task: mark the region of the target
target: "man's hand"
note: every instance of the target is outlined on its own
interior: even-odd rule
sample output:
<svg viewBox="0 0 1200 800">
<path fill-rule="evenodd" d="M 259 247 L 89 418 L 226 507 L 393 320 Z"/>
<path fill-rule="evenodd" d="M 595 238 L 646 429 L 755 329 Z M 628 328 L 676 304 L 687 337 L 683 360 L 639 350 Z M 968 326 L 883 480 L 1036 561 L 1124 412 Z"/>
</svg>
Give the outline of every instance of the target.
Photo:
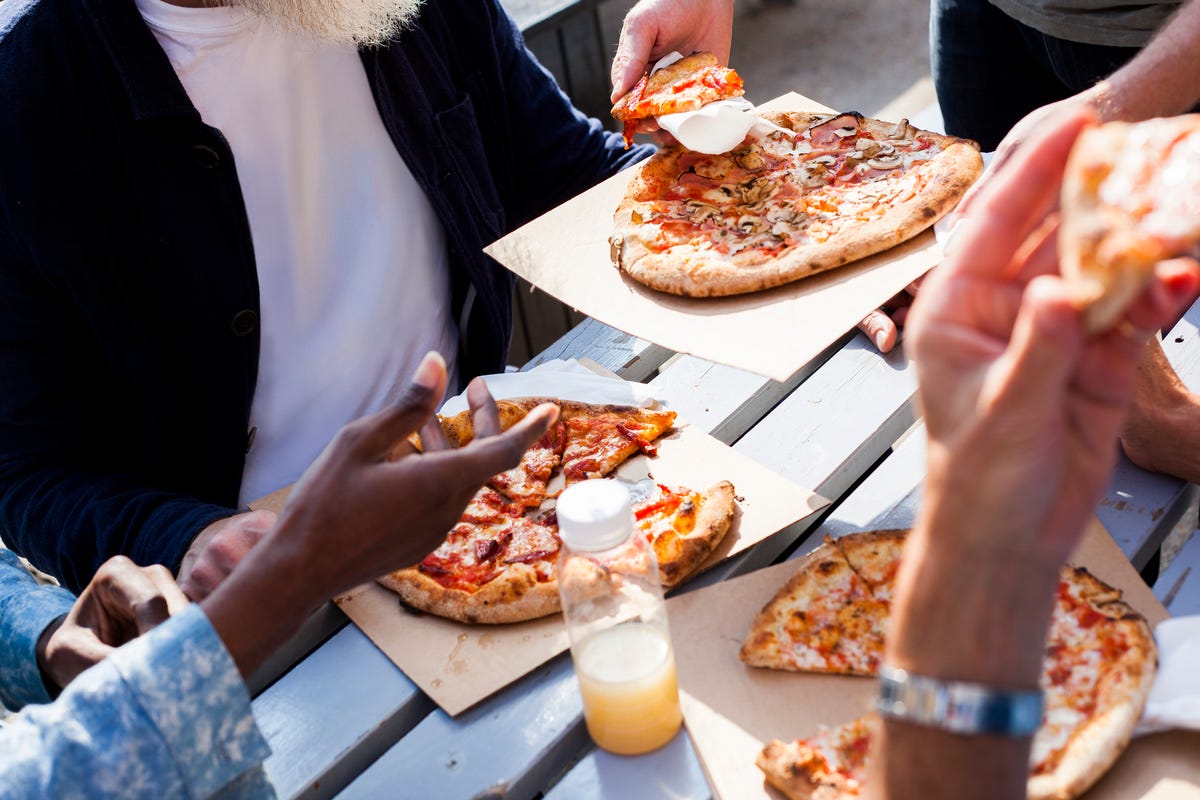
<svg viewBox="0 0 1200 800">
<path fill-rule="evenodd" d="M 963 219 L 947 247 L 946 262 L 930 274 L 909 318 L 909 348 L 917 367 L 921 400 L 929 436 L 929 492 L 926 503 L 957 536 L 1057 567 L 1075 544 L 1109 475 L 1115 456 L 1114 442 L 1134 390 L 1137 361 L 1152 332 L 1173 318 L 1197 290 L 1196 263 L 1181 261 L 1159 264 L 1154 281 L 1115 328 L 1096 337 L 1086 338 L 1064 282 L 1057 274 L 1056 217 L 1045 218 L 1055 205 L 1067 152 L 1089 116 L 1077 114 L 1060 117 L 1014 155 L 1012 165 L 976 195 L 971 214 Z"/>
<path fill-rule="evenodd" d="M 543 435 L 558 413 L 552 404 L 538 407 L 510 429 L 501 433 L 498 411 L 484 384 L 476 379 L 467 392 L 476 436 L 461 448 L 445 449 L 433 413 L 446 388 L 446 368 L 440 357 L 432 353 L 423 360 L 403 398 L 393 408 L 347 425 L 299 480 L 279 516 L 278 524 L 230 576 L 204 602 L 204 609 L 244 674 L 250 672 L 293 630 L 313 605 L 380 575 L 417 563 L 442 542 L 475 492 L 488 478 L 517 464 L 527 448 Z M 396 444 L 422 427 L 424 453 Z"/>
<path fill-rule="evenodd" d="M 47 628 L 38 643 L 38 662 L 44 676 L 60 689 L 89 667 L 103 659 L 114 649 L 146 632 L 186 606 L 188 601 L 164 566 L 139 567 L 125 556 L 116 556 L 103 564 L 66 616 Z"/>
<path fill-rule="evenodd" d="M 260 510 L 236 515 L 219 520 L 205 528 L 193 541 L 182 560 L 179 572 L 179 584 L 187 596 L 196 601 L 201 600 L 213 591 L 233 570 L 246 555 L 275 524 L 276 516 L 273 511 Z"/>
<path fill-rule="evenodd" d="M 1121 433 L 1121 443 L 1127 457 L 1141 468 L 1179 477 L 1191 482 L 1200 482 L 1200 396 L 1190 391 L 1174 371 L 1157 341 L 1152 341 L 1144 351 L 1138 365 L 1138 378 L 1134 401 Z"/>
<path fill-rule="evenodd" d="M 613 89 L 610 99 L 614 102 L 631 90 L 649 66 L 672 51 L 677 51 L 686 56 L 695 51 L 709 51 L 715 54 L 721 64 L 728 64 L 732 33 L 733 0 L 642 0 L 626 15 L 611 72 Z M 648 132 L 658 129 L 652 120 L 643 120 L 639 127 L 639 131 Z"/>
<path fill-rule="evenodd" d="M 871 312 L 858 323 L 857 328 L 865 334 L 881 353 L 889 353 L 899 341 L 899 333 L 906 323 L 909 311 L 923 278 L 918 278 L 878 309 Z"/>
</svg>

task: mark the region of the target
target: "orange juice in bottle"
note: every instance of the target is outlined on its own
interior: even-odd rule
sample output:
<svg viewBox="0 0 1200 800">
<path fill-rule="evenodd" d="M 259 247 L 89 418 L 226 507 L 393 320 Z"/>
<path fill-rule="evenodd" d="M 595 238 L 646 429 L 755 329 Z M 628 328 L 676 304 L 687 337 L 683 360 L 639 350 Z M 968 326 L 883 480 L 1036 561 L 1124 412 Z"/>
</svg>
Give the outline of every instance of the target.
<svg viewBox="0 0 1200 800">
<path fill-rule="evenodd" d="M 558 570 L 560 592 L 588 729 L 597 746 L 621 755 L 641 754 L 665 745 L 678 731 L 682 721 L 672 648 L 655 555 L 643 537 L 634 536 L 629 491 L 623 484 L 612 480 L 592 480 L 573 485 L 558 498 L 557 513 L 563 544 Z"/>
</svg>

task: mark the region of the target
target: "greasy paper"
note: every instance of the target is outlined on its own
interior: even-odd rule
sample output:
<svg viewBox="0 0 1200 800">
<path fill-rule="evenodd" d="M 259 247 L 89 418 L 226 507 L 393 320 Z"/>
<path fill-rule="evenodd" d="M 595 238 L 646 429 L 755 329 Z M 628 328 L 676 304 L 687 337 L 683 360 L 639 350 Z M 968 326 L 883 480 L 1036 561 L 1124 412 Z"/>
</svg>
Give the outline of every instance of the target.
<svg viewBox="0 0 1200 800">
<path fill-rule="evenodd" d="M 612 264 L 608 239 L 613 229 L 613 216 L 632 174 L 627 169 L 490 245 L 486 251 L 515 273 L 565 303 L 606 324 L 673 350 L 762 374 L 776 380 L 785 380 L 858 322 L 938 262 L 941 252 L 931 231 L 875 256 L 768 291 L 730 297 L 689 298 L 658 292 L 629 279 Z M 829 111 L 826 107 L 792 92 L 759 107 L 763 110 Z"/>
<path fill-rule="evenodd" d="M 722 800 L 783 797 L 765 784 L 755 760 L 764 743 L 772 739 L 790 740 L 815 734 L 820 725 L 832 727 L 869 713 L 876 693 L 875 682 L 867 678 L 785 672 L 744 666 L 737 655 L 752 619 L 801 563 L 795 560 L 669 600 L 668 605 L 685 721 L 715 798 Z M 1183 789 L 1200 787 L 1200 733 L 1171 732 L 1151 735 L 1134 741 L 1112 769 L 1085 797 L 1089 800 L 1130 800 L 1134 798 L 1185 798 L 1195 795 Z M 1094 522 L 1072 560 L 1123 591 L 1127 602 L 1156 624 L 1168 615 L 1102 526 Z"/>
<path fill-rule="evenodd" d="M 334 601 L 400 669 L 448 713 L 454 716 L 560 653 L 569 645 L 559 614 L 530 622 L 505 625 L 468 625 L 404 609 L 395 594 L 374 584 L 361 586 Z M 734 483 L 740 511 L 725 539 L 706 566 L 741 551 L 827 505 L 827 501 L 766 469 L 697 429 L 684 426 L 658 441 L 659 453 L 654 459 L 641 455 L 624 463 L 617 472 L 619 478 L 632 481 L 651 476 L 660 482 L 684 485 L 701 490 L 725 478 Z M 561 486 L 561 474 L 550 485 L 552 490 Z"/>
</svg>

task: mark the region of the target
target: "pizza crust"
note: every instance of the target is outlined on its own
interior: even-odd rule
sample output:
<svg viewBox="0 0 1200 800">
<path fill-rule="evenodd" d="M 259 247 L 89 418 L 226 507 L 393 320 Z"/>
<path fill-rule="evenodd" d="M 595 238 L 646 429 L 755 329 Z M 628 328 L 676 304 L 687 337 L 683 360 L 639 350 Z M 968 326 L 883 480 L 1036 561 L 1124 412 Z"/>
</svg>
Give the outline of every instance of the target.
<svg viewBox="0 0 1200 800">
<path fill-rule="evenodd" d="M 693 531 L 685 536 L 662 537 L 656 542 L 654 547 L 659 566 L 659 576 L 664 589 L 670 589 L 678 585 L 700 568 L 724 538 L 730 528 L 737 508 L 733 484 L 728 481 L 723 481 L 704 491 Z"/>
<path fill-rule="evenodd" d="M 465 623 L 500 624 L 527 621 L 558 612 L 561 608 L 556 581 L 539 581 L 535 569 L 527 564 L 509 564 L 503 575 L 472 592 L 444 587 L 414 567 L 397 571 L 378 579 L 378 583 L 398 594 L 403 602 L 412 608 Z"/>
</svg>

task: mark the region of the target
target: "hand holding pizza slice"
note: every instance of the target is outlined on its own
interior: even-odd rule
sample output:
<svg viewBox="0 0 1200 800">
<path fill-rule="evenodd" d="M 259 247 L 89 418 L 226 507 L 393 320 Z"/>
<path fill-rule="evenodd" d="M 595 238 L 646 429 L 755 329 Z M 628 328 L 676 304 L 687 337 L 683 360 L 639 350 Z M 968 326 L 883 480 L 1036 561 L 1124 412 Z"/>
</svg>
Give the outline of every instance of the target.
<svg viewBox="0 0 1200 800">
<path fill-rule="evenodd" d="M 742 79 L 734 70 L 719 65 L 717 57 L 710 52 L 699 52 L 685 57 L 657 71 L 645 73 L 630 91 L 616 102 L 611 112 L 614 118 L 624 123 L 624 137 L 627 150 L 631 146 L 634 133 L 640 121 L 665 115 L 699 110 L 703 105 L 743 95 L 744 91 Z"/>
</svg>

